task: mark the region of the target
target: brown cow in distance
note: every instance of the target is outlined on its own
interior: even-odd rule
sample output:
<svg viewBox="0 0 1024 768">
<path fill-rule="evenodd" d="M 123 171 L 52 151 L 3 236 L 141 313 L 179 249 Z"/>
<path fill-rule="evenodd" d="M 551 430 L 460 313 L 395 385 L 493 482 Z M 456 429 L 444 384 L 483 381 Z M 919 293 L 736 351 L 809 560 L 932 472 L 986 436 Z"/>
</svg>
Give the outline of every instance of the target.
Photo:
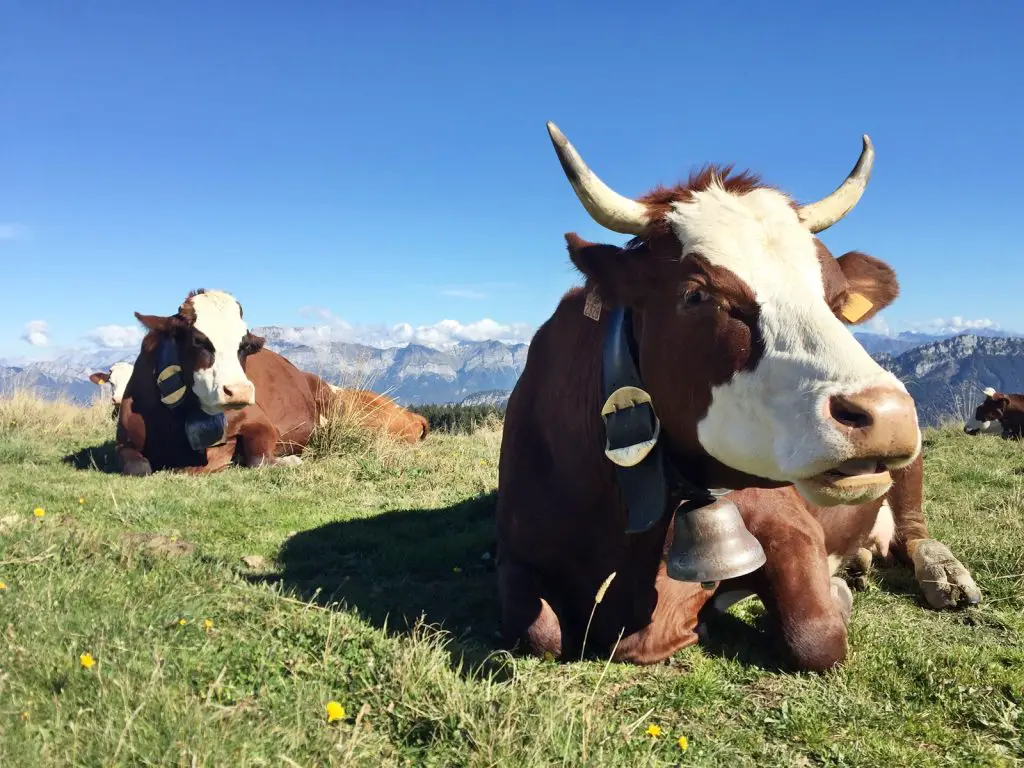
<svg viewBox="0 0 1024 768">
<path fill-rule="evenodd" d="M 331 414 L 338 393 L 318 376 L 300 370 L 282 356 L 264 347 L 264 339 L 249 332 L 239 302 L 227 292 L 199 290 L 189 294 L 174 316 L 135 315 L 148 330 L 121 403 L 117 429 L 117 453 L 123 474 L 142 475 L 165 468 L 195 473 L 213 472 L 225 467 L 238 457 L 245 466 L 296 464 L 321 416 Z"/>
<path fill-rule="evenodd" d="M 992 388 L 984 389 L 985 399 L 977 408 L 973 419 L 966 422 L 963 430 L 969 435 L 986 434 L 998 434 L 1005 439 L 1024 440 L 1024 394 L 1006 394 L 998 392 Z"/>
<path fill-rule="evenodd" d="M 599 180 L 560 131 L 549 123 L 549 131 L 563 169 L 583 206 L 600 225 L 634 237 L 624 247 L 587 243 L 572 233 L 566 236 L 571 261 L 587 280 L 584 288 L 571 290 L 532 339 L 525 368 L 508 402 L 499 468 L 497 570 L 504 633 L 533 652 L 571 658 L 588 649 L 640 664 L 662 659 L 694 640 L 691 629 L 705 596 L 699 585 L 668 579 L 664 563 L 677 496 L 672 498 L 653 527 L 627 535 L 628 512 L 602 424 L 602 365 L 606 333 L 630 311 L 631 326 L 621 324 L 660 427 L 651 441 L 691 487 L 739 489 L 795 487 L 777 513 L 747 520 L 768 556 L 762 574 L 773 594 L 795 596 L 794 617 L 808 616 L 805 636 L 815 636 L 814 616 L 827 615 L 843 644 L 793 649 L 796 665 L 815 670 L 840 662 L 845 654 L 844 594 L 833 594 L 824 530 L 809 514 L 800 515 L 798 497 L 821 508 L 874 504 L 891 490 L 893 473 L 912 466 L 922 445 L 914 404 L 902 383 L 869 356 L 844 325 L 867 321 L 899 295 L 895 274 L 887 264 L 856 251 L 835 258 L 815 235 L 841 219 L 856 205 L 869 178 L 875 152 L 866 136 L 860 160 L 843 184 L 823 200 L 801 206 L 751 175 L 707 168 L 676 188 L 660 188 L 637 201 L 619 195 Z M 595 594 L 615 574 L 595 611 Z"/>
</svg>

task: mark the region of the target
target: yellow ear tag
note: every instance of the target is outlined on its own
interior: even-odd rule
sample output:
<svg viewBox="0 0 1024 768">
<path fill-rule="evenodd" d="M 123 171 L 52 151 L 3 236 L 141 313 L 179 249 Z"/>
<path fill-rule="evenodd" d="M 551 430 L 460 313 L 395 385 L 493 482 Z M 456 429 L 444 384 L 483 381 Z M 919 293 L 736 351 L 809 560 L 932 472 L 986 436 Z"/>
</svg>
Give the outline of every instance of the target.
<svg viewBox="0 0 1024 768">
<path fill-rule="evenodd" d="M 859 293 L 850 293 L 846 303 L 841 311 L 842 316 L 848 323 L 855 323 L 873 308 L 873 303 L 863 295 Z"/>
</svg>

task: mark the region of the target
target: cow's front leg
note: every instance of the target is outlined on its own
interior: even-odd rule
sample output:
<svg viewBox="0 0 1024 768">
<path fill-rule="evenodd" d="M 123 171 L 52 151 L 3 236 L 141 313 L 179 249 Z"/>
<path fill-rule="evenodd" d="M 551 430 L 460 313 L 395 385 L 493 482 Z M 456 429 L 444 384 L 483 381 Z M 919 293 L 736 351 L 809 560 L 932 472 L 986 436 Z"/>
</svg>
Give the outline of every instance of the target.
<svg viewBox="0 0 1024 768">
<path fill-rule="evenodd" d="M 239 428 L 239 436 L 242 442 L 242 458 L 246 467 L 277 466 L 293 466 L 301 463 L 301 458 L 297 456 L 280 457 L 276 456 L 279 439 L 279 432 L 266 418 L 252 417 L 247 419 Z"/>
<path fill-rule="evenodd" d="M 501 617 L 501 627 L 506 643 L 513 647 L 517 646 L 536 656 L 560 659 L 562 654 L 562 630 L 560 621 L 549 603 L 541 594 L 540 580 L 536 574 L 513 559 L 499 552 L 496 568 L 497 572 Z"/>
<path fill-rule="evenodd" d="M 784 650 L 797 670 L 824 671 L 840 665 L 848 655 L 847 628 L 852 608 L 852 594 L 844 581 L 836 576 L 831 578 L 823 528 L 796 498 L 788 498 L 783 502 L 762 492 L 760 496 L 764 503 L 742 503 L 741 510 L 748 529 L 760 542 L 766 554 L 766 563 L 763 568 L 747 577 L 722 583 L 720 590 L 724 595 L 746 585 L 760 596 L 770 618 L 780 631 Z"/>
<path fill-rule="evenodd" d="M 937 609 L 962 608 L 981 602 L 981 593 L 967 568 L 957 559 L 946 545 L 930 536 L 923 514 L 923 458 L 919 458 L 905 469 L 894 472 L 894 483 L 888 497 L 895 524 L 894 555 L 904 564 L 913 568 L 916 580 L 930 606 Z"/>
</svg>

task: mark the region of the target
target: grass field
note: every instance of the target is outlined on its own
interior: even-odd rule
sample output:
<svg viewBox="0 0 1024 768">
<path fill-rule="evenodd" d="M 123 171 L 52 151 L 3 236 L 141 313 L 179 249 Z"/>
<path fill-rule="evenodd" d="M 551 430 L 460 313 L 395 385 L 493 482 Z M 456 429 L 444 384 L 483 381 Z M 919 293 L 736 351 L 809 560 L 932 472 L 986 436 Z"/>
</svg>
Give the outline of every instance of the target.
<svg viewBox="0 0 1024 768">
<path fill-rule="evenodd" d="M 850 659 L 843 669 L 821 676 L 783 673 L 758 627 L 756 603 L 733 609 L 744 621 L 722 647 L 686 649 L 667 664 L 644 668 L 596 663 L 556 664 L 497 652 L 492 523 L 500 433 L 496 426 L 465 436 L 435 434 L 415 448 L 358 444 L 340 456 L 329 450 L 300 467 L 229 471 L 203 478 L 163 475 L 138 480 L 111 475 L 113 426 L 106 408 L 78 409 L 24 399 L 0 402 L 0 716 L 0 766 L 273 766 L 810 765 L 853 766 L 1014 765 L 1024 752 L 1024 448 L 992 438 L 969 438 L 950 428 L 927 436 L 927 514 L 932 530 L 971 568 L 984 594 L 983 604 L 967 613 L 941 613 L 925 608 L 910 574 L 897 570 L 875 571 L 868 591 L 855 594 Z M 328 723 L 327 703 L 341 704 L 343 717 Z"/>
</svg>

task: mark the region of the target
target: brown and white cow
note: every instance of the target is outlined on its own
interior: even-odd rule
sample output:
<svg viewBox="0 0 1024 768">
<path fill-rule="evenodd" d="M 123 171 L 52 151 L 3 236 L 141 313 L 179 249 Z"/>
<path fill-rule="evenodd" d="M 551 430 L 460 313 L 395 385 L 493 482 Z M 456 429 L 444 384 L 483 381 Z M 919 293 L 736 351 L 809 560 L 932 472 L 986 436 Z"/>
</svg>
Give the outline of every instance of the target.
<svg viewBox="0 0 1024 768">
<path fill-rule="evenodd" d="M 337 395 L 332 387 L 316 375 L 300 370 L 284 357 L 264 347 L 264 339 L 249 332 L 239 302 L 226 292 L 201 290 L 191 293 L 173 316 L 135 315 L 148 331 L 122 401 L 117 428 L 117 450 L 123 474 L 144 475 L 159 469 L 177 469 L 194 473 L 212 472 L 228 466 L 237 456 L 245 466 L 296 464 L 322 414 L 331 414 Z M 177 375 L 182 386 L 175 392 L 162 395 L 158 380 Z M 188 436 L 213 429 L 217 434 L 198 449 Z M 156 364 L 161 355 L 172 354 L 174 365 Z"/>
<path fill-rule="evenodd" d="M 964 430 L 968 435 L 989 434 L 1001 435 L 1004 439 L 1024 439 L 1024 394 L 1006 394 L 998 392 L 993 388 L 986 388 L 983 392 L 985 399 L 977 408 L 973 418 L 965 423 Z"/>
<path fill-rule="evenodd" d="M 874 503 L 892 488 L 892 473 L 908 467 L 919 457 L 921 441 L 914 404 L 902 383 L 872 360 L 843 324 L 866 321 L 895 300 L 899 288 L 891 267 L 858 251 L 835 258 L 815 235 L 838 221 L 856 205 L 870 176 L 874 153 L 868 137 L 857 165 L 838 190 L 818 202 L 802 205 L 750 175 L 707 167 L 679 186 L 657 189 L 638 201 L 620 196 L 598 179 L 558 129 L 547 126 L 562 167 L 582 204 L 599 225 L 634 237 L 625 247 L 589 243 L 567 234 L 569 256 L 587 284 L 569 292 L 532 340 L 525 369 L 508 402 L 499 469 L 498 530 L 498 577 L 504 632 L 536 653 L 578 654 L 599 586 L 616 573 L 593 617 L 587 643 L 620 659 L 644 663 L 663 658 L 694 640 L 689 630 L 706 595 L 699 586 L 667 578 L 664 557 L 671 531 L 669 513 L 647 533 L 625 534 L 626 513 L 613 466 L 606 458 L 602 420 L 602 340 L 609 307 L 631 308 L 637 365 L 660 421 L 660 441 L 669 459 L 691 482 L 718 488 L 770 488 L 792 485 L 804 501 L 823 507 Z M 829 571 L 821 527 L 795 525 L 779 548 L 747 521 L 767 545 L 764 571 L 774 586 L 788 579 L 805 587 L 812 568 L 824 608 L 836 613 L 843 602 L 830 594 Z M 822 666 L 809 657 L 802 662 L 810 669 Z M 781 513 L 764 520 L 785 520 Z"/>
<path fill-rule="evenodd" d="M 110 386 L 111 394 L 111 402 L 116 412 L 120 405 L 133 369 L 133 363 L 121 361 L 113 364 L 109 370 L 104 372 L 94 372 L 89 377 L 90 381 L 100 387 Z"/>
</svg>

